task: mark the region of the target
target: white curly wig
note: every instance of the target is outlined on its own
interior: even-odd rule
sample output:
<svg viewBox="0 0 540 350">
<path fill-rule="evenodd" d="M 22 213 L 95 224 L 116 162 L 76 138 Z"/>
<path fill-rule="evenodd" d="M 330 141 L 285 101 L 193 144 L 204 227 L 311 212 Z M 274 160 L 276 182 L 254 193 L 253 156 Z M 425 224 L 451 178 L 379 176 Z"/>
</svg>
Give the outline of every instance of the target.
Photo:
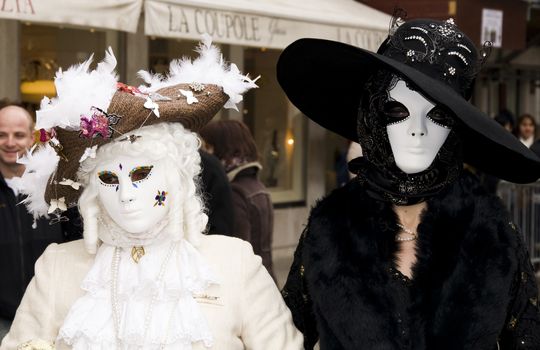
<svg viewBox="0 0 540 350">
<path fill-rule="evenodd" d="M 163 162 L 166 170 L 166 178 L 169 184 L 171 203 L 168 214 L 168 223 L 164 230 L 173 233 L 173 240 L 184 238 L 197 247 L 200 236 L 204 231 L 208 220 L 198 188 L 199 175 L 201 170 L 199 153 L 200 141 L 195 133 L 188 131 L 178 123 L 159 123 L 136 130 L 132 133 L 140 137 L 135 142 L 123 141 L 112 142 L 102 146 L 97 150 L 95 158 L 89 158 L 82 162 L 77 175 L 79 181 L 85 188 L 79 199 L 79 210 L 83 219 L 84 229 L 84 237 L 86 248 L 90 253 L 95 253 L 107 229 L 99 218 L 107 214 L 100 204 L 98 197 L 98 181 L 94 175 L 98 164 L 105 161 L 109 161 L 119 156 L 136 157 L 143 154 L 147 157 L 157 162 Z M 126 137 L 122 135 L 119 139 Z"/>
</svg>

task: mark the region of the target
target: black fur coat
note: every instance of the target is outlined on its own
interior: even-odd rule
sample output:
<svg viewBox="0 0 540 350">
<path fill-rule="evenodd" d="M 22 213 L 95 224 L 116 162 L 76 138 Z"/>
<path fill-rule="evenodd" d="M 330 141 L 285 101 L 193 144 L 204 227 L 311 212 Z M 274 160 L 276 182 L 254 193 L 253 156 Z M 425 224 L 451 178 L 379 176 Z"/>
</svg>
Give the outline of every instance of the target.
<svg viewBox="0 0 540 350">
<path fill-rule="evenodd" d="M 508 215 L 497 197 L 485 193 L 472 176 L 466 174 L 443 192 L 429 200 L 418 227 L 417 261 L 413 268 L 413 278 L 408 290 L 409 297 L 405 306 L 395 296 L 395 285 L 391 271 L 395 266 L 394 258 L 399 247 L 395 240 L 398 229 L 396 222 L 397 218 L 390 204 L 377 201 L 368 196 L 358 182 L 354 181 L 330 194 L 313 208 L 308 224 L 298 246 L 283 295 L 292 312 L 296 326 L 305 334 L 305 349 L 311 349 L 316 341 L 320 339 L 321 350 L 345 349 L 392 350 L 402 349 L 455 350 L 460 349 L 485 350 L 506 349 L 540 349 L 540 317 L 537 305 L 538 294 L 534 273 L 519 233 L 508 219 Z M 400 314 L 405 309 L 406 317 Z"/>
</svg>

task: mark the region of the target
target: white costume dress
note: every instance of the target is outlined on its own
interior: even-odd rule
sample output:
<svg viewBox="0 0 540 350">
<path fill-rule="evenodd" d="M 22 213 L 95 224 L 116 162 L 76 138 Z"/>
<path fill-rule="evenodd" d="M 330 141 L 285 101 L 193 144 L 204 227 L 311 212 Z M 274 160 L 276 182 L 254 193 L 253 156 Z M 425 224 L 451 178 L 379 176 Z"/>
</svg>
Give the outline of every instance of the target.
<svg viewBox="0 0 540 350">
<path fill-rule="evenodd" d="M 123 349 L 158 349 L 165 337 L 165 349 L 191 348 L 195 350 L 210 349 L 230 350 L 253 349 L 302 349 L 302 337 L 293 324 L 291 315 L 273 281 L 248 243 L 234 238 L 219 236 L 203 236 L 196 250 L 184 241 L 175 248 L 165 272 L 161 288 L 155 284 L 157 274 L 172 245 L 150 246 L 138 264 L 134 264 L 128 251 L 122 251 L 118 272 L 118 300 L 120 320 L 120 335 L 130 346 Z M 3 340 L 0 349 L 11 350 L 26 341 L 39 338 L 53 342 L 58 336 L 57 349 L 72 349 L 66 342 L 82 349 L 114 349 L 114 324 L 110 299 L 112 261 L 115 247 L 102 245 L 96 257 L 87 253 L 81 240 L 60 245 L 51 244 L 36 265 L 36 275 L 27 289 L 10 331 Z M 157 287 L 160 291 L 152 311 L 146 339 L 143 339 L 147 309 Z M 145 316 L 137 320 L 134 314 Z M 149 341 L 155 344 L 141 346 Z"/>
</svg>

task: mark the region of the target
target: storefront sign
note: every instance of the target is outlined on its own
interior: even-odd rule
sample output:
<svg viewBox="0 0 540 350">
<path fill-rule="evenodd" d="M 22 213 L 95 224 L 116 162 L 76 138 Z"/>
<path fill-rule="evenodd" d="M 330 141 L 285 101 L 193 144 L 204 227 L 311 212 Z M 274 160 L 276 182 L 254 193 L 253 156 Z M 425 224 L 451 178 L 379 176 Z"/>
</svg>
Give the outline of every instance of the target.
<svg viewBox="0 0 540 350">
<path fill-rule="evenodd" d="M 341 27 L 343 28 L 337 28 L 338 32 L 338 36 L 335 40 L 359 47 L 367 49 L 372 51 L 376 51 L 380 45 L 384 40 L 388 34 L 387 32 L 376 32 L 365 29 L 351 28 Z"/>
<path fill-rule="evenodd" d="M 143 0 L 44 0 L 0 0 L 0 18 L 19 20 L 27 22 L 50 23 L 65 25 L 71 25 L 89 28 L 95 28 L 112 29 L 132 32 L 136 31 L 138 21 L 141 11 Z"/>
<path fill-rule="evenodd" d="M 32 0 L 0 0 L 0 12 L 20 14 L 31 14 L 31 15 L 35 14 L 33 5 Z"/>
<path fill-rule="evenodd" d="M 200 40 L 202 34 L 207 33 L 217 42 L 247 46 L 274 48 L 283 48 L 295 40 L 304 37 L 314 37 L 340 41 L 372 50 L 376 50 L 378 46 L 387 35 L 383 32 L 357 28 L 333 26 L 326 24 L 298 21 L 274 17 L 205 8 L 147 0 L 145 4 L 145 33 L 152 36 L 193 39 Z"/>
<path fill-rule="evenodd" d="M 217 40 L 221 39 L 257 43 L 261 42 L 261 30 L 260 26 L 263 21 L 260 17 L 256 16 L 242 15 L 212 10 L 189 8 L 174 7 L 171 5 L 167 5 L 168 15 L 168 31 L 172 33 L 189 34 L 194 33 L 199 36 L 206 32 Z M 263 23 L 271 27 L 270 23 Z"/>
<path fill-rule="evenodd" d="M 503 25 L 503 11 L 499 10 L 487 9 L 483 9 L 482 12 L 481 42 L 491 41 L 494 47 L 501 47 L 502 43 Z"/>
</svg>

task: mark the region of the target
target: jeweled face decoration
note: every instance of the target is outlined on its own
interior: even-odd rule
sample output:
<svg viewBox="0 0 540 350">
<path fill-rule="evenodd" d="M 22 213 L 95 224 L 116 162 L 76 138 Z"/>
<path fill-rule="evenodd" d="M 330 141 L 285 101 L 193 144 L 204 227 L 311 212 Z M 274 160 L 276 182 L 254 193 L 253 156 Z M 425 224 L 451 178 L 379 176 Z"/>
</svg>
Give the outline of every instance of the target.
<svg viewBox="0 0 540 350">
<path fill-rule="evenodd" d="M 399 80 L 389 92 L 389 100 L 385 103 L 383 112 L 387 119 L 387 134 L 397 167 L 407 174 L 413 174 L 421 172 L 429 168 L 449 134 L 454 120 L 443 110 L 417 92 L 410 89 L 403 80 Z"/>
<path fill-rule="evenodd" d="M 168 192 L 165 169 L 159 162 L 155 162 L 143 156 L 135 158 L 124 156 L 118 156 L 115 160 L 101 163 L 96 168 L 96 174 L 98 185 L 98 197 L 102 206 L 117 225 L 131 234 L 143 234 L 154 228 L 167 214 L 170 200 L 166 200 Z M 160 205 L 156 205 L 157 201 L 155 194 L 159 194 L 159 201 Z"/>
</svg>

